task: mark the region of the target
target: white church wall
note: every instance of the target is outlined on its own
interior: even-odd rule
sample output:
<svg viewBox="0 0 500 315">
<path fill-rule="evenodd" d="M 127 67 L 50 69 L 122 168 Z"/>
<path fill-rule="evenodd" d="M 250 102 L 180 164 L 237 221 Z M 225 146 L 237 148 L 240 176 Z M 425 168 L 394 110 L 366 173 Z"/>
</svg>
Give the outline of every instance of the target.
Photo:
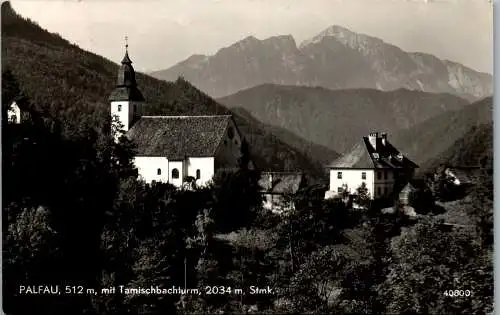
<svg viewBox="0 0 500 315">
<path fill-rule="evenodd" d="M 115 101 L 111 102 L 111 113 L 112 117 L 117 115 L 120 121 L 123 125 L 123 129 L 127 132 L 130 128 L 130 126 L 131 116 L 129 112 L 129 102 L 127 101 Z"/>
<path fill-rule="evenodd" d="M 169 162 L 167 158 L 163 157 L 157 157 L 137 156 L 134 160 L 134 165 L 137 167 L 140 178 L 147 183 L 151 183 L 153 181 L 167 183 L 169 179 Z"/>
<path fill-rule="evenodd" d="M 198 169 L 200 172 L 200 178 L 195 181 L 198 186 L 204 186 L 210 181 L 211 181 L 214 175 L 214 157 L 192 157 L 187 159 L 187 176 L 193 176 L 196 180 L 196 174 Z"/>
<path fill-rule="evenodd" d="M 338 188 L 343 187 L 347 185 L 348 189 L 351 193 L 355 193 L 356 189 L 361 186 L 364 181 L 365 183 L 371 198 L 373 198 L 374 194 L 374 171 L 369 169 L 330 169 L 330 186 L 328 196 L 331 197 L 338 195 Z M 366 179 L 361 178 L 363 173 L 366 173 Z M 341 172 L 341 177 L 339 180 L 338 172 Z"/>
<path fill-rule="evenodd" d="M 111 113 L 112 117 L 116 115 L 119 119 L 123 125 L 123 131 L 127 131 L 131 128 L 134 121 L 134 117 L 138 117 L 142 116 L 143 107 L 141 102 L 121 101 L 112 101 L 111 104 Z"/>
<path fill-rule="evenodd" d="M 241 155 L 241 146 L 242 138 L 232 120 L 231 120 L 220 144 L 217 151 L 216 155 L 217 165 L 224 168 L 238 167 L 238 160 Z"/>
<path fill-rule="evenodd" d="M 169 183 L 177 187 L 181 187 L 183 182 L 184 171 L 183 166 L 183 161 L 169 161 L 169 174 L 168 172 Z M 177 171 L 178 177 L 176 178 L 173 177 L 176 169 Z"/>
</svg>

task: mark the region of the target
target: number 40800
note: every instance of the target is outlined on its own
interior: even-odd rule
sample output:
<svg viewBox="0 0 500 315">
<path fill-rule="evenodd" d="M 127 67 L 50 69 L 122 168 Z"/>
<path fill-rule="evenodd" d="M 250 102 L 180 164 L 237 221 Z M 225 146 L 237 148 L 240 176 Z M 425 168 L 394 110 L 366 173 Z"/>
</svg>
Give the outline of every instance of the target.
<svg viewBox="0 0 500 315">
<path fill-rule="evenodd" d="M 444 290 L 444 295 L 450 297 L 467 297 L 471 296 L 471 291 L 469 290 L 446 290 L 445 292 Z"/>
</svg>

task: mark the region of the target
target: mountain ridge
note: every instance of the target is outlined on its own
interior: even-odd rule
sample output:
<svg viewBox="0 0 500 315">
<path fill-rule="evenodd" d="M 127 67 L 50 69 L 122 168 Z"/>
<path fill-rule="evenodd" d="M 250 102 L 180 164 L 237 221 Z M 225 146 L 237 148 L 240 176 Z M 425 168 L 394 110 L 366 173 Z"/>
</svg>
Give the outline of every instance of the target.
<svg viewBox="0 0 500 315">
<path fill-rule="evenodd" d="M 189 58 L 167 69 L 154 71 L 151 75 L 160 79 L 171 80 L 180 74 L 210 95 L 217 98 L 230 95 L 242 90 L 265 83 L 312 86 L 318 85 L 331 89 L 362 88 L 373 88 L 388 91 L 403 87 L 414 90 L 437 93 L 443 92 L 455 94 L 473 101 L 492 95 L 492 75 L 477 71 L 456 62 L 445 60 L 424 52 L 407 52 L 376 37 L 354 32 L 343 27 L 334 25 L 298 45 L 292 35 L 278 35 L 263 39 L 250 36 L 220 49 L 214 55 L 203 55 L 203 61 L 197 61 Z"/>
</svg>

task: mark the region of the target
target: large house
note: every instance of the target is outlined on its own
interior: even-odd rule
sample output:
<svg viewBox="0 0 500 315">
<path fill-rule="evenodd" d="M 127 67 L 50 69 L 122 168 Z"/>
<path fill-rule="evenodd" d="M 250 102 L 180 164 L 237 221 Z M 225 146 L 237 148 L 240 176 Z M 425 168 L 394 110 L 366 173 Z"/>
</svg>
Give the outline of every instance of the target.
<svg viewBox="0 0 500 315">
<path fill-rule="evenodd" d="M 413 177 L 415 170 L 418 166 L 394 147 L 388 140 L 386 133 L 371 133 L 368 137 L 363 137 L 360 143 L 356 144 L 352 150 L 335 161 L 329 166 L 330 172 L 330 178 L 329 189 L 325 194 L 325 198 L 333 198 L 337 196 L 341 196 L 346 189 L 349 194 L 355 194 L 358 187 L 365 184 L 371 199 L 378 199 L 392 196 L 396 189 L 401 188 Z"/>
<path fill-rule="evenodd" d="M 169 183 L 181 188 L 187 181 L 195 181 L 196 185 L 202 186 L 210 182 L 216 171 L 221 168 L 227 169 L 237 168 L 242 154 L 241 148 L 243 137 L 239 131 L 231 115 L 207 116 L 145 116 L 145 98 L 138 88 L 134 72 L 127 48 L 119 69 L 117 83 L 109 98 L 111 109 L 111 115 L 118 120 L 125 134 L 137 147 L 137 154 L 133 160 L 138 170 L 139 178 L 150 184 L 152 181 Z M 254 166 L 251 161 L 249 167 Z"/>
</svg>

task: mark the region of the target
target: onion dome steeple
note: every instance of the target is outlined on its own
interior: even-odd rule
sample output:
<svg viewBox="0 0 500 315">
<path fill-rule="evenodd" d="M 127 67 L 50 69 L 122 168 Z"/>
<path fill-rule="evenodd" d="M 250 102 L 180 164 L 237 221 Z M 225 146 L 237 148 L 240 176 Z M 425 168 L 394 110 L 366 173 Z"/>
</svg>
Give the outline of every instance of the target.
<svg viewBox="0 0 500 315">
<path fill-rule="evenodd" d="M 144 101 L 144 98 L 142 94 L 137 88 L 137 84 L 135 75 L 135 71 L 128 53 L 128 39 L 129 38 L 125 37 L 126 42 L 125 47 L 125 54 L 121 62 L 118 72 L 116 88 L 112 93 L 109 98 L 110 101 Z"/>
<path fill-rule="evenodd" d="M 136 84 L 135 75 L 135 71 L 132 66 L 132 62 L 129 57 L 128 52 L 128 47 L 127 36 L 126 39 L 126 43 L 125 47 L 126 51 L 125 50 L 125 55 L 121 62 L 121 65 L 118 72 L 118 77 L 117 86 L 123 86 L 132 87 L 138 85 Z"/>
</svg>

